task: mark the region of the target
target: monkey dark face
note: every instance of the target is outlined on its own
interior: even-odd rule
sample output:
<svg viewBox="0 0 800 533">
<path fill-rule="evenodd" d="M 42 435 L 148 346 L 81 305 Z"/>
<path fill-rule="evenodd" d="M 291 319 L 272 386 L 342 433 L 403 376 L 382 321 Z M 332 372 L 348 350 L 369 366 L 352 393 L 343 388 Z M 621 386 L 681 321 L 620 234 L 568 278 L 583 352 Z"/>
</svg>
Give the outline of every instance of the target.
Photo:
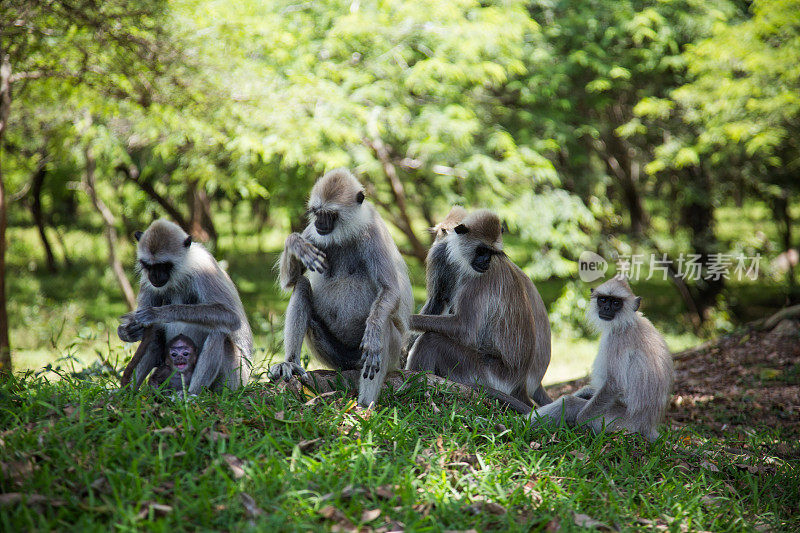
<svg viewBox="0 0 800 533">
<path fill-rule="evenodd" d="M 624 303 L 624 299 L 615 296 L 603 295 L 597 295 L 598 316 L 603 320 L 609 321 L 614 319 L 617 313 L 622 310 Z"/>
<path fill-rule="evenodd" d="M 181 337 L 179 337 L 170 344 L 169 349 L 169 360 L 172 367 L 177 371 L 181 373 L 192 370 L 197 359 L 196 348 L 189 342 Z"/>
<path fill-rule="evenodd" d="M 498 255 L 499 252 L 480 244 L 475 250 L 475 254 L 471 262 L 471 266 L 477 273 L 484 273 L 489 269 L 493 255 Z"/>
<path fill-rule="evenodd" d="M 315 219 L 314 223 L 317 231 L 320 235 L 329 235 L 334 229 L 339 215 L 337 211 L 321 210 L 314 213 Z"/>
<path fill-rule="evenodd" d="M 169 261 L 155 263 L 151 263 L 141 260 L 140 263 L 142 267 L 146 272 L 150 283 L 155 287 L 163 287 L 169 280 L 174 267 L 173 263 Z"/>
</svg>

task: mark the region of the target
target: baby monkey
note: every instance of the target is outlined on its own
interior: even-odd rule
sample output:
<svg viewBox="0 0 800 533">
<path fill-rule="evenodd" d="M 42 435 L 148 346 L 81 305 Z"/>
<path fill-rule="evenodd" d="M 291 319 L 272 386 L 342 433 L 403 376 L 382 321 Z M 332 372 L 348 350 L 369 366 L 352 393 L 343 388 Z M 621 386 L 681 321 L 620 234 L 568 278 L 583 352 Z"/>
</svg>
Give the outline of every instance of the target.
<svg viewBox="0 0 800 533">
<path fill-rule="evenodd" d="M 165 388 L 170 390 L 181 391 L 188 387 L 197 362 L 198 354 L 197 346 L 189 337 L 180 333 L 167 344 L 165 362 L 154 371 L 150 379 L 151 386 L 159 388 L 167 381 Z"/>
<path fill-rule="evenodd" d="M 605 282 L 592 291 L 587 316 L 589 323 L 601 332 L 599 352 L 594 362 L 591 377 L 591 384 L 572 395 L 567 395 L 544 407 L 531 412 L 530 419 L 534 426 L 546 418 L 559 421 L 563 413 L 565 423 L 572 425 L 588 424 L 596 433 L 605 427 L 610 431 L 622 429 L 641 434 L 651 442 L 658 438 L 657 426 L 663 420 L 674 380 L 673 361 L 664 339 L 648 319 L 637 312 L 642 299 L 634 295 L 627 281 L 623 278 L 615 277 Z"/>
</svg>

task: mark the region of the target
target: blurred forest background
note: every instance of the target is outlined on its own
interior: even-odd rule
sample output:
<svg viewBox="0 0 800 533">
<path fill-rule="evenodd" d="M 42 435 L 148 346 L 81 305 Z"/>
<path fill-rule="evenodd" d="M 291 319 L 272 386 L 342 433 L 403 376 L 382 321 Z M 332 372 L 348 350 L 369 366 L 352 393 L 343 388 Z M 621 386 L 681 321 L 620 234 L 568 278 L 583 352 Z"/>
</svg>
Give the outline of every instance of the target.
<svg viewBox="0 0 800 533">
<path fill-rule="evenodd" d="M 158 217 L 172 218 L 223 259 L 242 296 L 254 330 L 259 361 L 281 352 L 282 314 L 287 298 L 278 291 L 272 267 L 288 231 L 302 227 L 305 197 L 315 179 L 328 169 L 344 166 L 354 169 L 388 223 L 410 266 L 418 305 L 424 300 L 424 259 L 430 240 L 426 230 L 446 214 L 452 204 L 496 209 L 511 227 L 506 250 L 535 281 L 549 308 L 556 341 L 549 383 L 584 374 L 597 349 L 582 321 L 589 286 L 577 278 L 577 258 L 586 249 L 609 259 L 632 254 L 698 254 L 706 272 L 715 253 L 762 257 L 757 279 L 664 280 L 659 276 L 632 284 L 644 298 L 643 308 L 678 350 L 799 301 L 796 271 L 800 208 L 800 0 L 727 1 L 717 0 L 368 1 L 176 0 L 3 0 L 0 4 L 0 244 L 0 360 L 5 370 L 37 369 L 66 356 L 79 366 L 99 359 L 121 362 L 132 353 L 116 336 L 117 317 L 135 304 L 134 233 Z"/>
</svg>

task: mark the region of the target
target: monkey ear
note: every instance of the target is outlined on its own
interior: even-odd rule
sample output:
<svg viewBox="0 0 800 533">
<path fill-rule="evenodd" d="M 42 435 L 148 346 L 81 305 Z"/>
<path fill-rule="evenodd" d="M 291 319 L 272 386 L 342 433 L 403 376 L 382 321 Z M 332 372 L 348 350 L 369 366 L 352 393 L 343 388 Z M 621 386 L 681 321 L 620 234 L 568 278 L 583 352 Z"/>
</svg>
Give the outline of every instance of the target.
<svg viewBox="0 0 800 533">
<path fill-rule="evenodd" d="M 501 234 L 504 234 L 508 232 L 509 230 L 509 228 L 507 222 L 504 220 L 503 219 L 501 226 Z"/>
<path fill-rule="evenodd" d="M 356 201 L 358 204 L 362 204 L 365 198 L 365 195 L 363 191 L 359 191 L 356 196 Z"/>
<path fill-rule="evenodd" d="M 641 297 L 636 297 L 634 301 L 634 311 L 638 311 L 639 308 L 641 303 Z"/>
<path fill-rule="evenodd" d="M 185 240 L 183 242 L 184 247 L 188 248 L 191 244 L 192 242 L 192 238 L 191 236 L 187 236 Z"/>
<path fill-rule="evenodd" d="M 138 240 L 139 242 L 141 238 L 143 234 L 143 232 L 141 231 L 137 231 L 134 233 L 134 237 L 138 243 Z"/>
<path fill-rule="evenodd" d="M 595 289 L 594 288 L 590 288 L 590 295 L 594 294 Z"/>
<path fill-rule="evenodd" d="M 460 224 L 454 228 L 454 231 L 458 234 L 465 234 L 469 232 L 469 228 L 463 224 Z"/>
</svg>

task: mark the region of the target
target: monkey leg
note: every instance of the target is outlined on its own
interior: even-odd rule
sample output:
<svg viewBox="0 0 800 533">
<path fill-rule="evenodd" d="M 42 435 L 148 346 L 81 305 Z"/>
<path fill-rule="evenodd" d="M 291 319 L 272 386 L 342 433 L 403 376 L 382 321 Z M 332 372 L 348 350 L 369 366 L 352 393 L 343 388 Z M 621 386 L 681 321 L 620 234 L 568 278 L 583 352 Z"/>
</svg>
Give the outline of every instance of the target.
<svg viewBox="0 0 800 533">
<path fill-rule="evenodd" d="M 589 385 L 583 387 L 574 393 L 572 394 L 577 397 L 588 400 L 592 398 L 596 393 L 596 389 Z"/>
<path fill-rule="evenodd" d="M 330 367 L 339 370 L 352 370 L 361 368 L 361 352 L 357 346 L 350 346 L 339 340 L 322 319 L 318 317 L 312 310 L 307 335 L 309 346 L 316 357 Z"/>
<path fill-rule="evenodd" d="M 235 390 L 249 383 L 252 365 L 239 348 L 234 344 L 230 338 L 226 336 L 224 344 L 224 358 L 219 378 L 215 380 L 213 388 L 217 390 L 223 385 L 232 390 Z"/>
<path fill-rule="evenodd" d="M 208 334 L 198 357 L 197 363 L 190 383 L 187 392 L 196 395 L 204 388 L 211 387 L 220 374 L 223 368 L 225 355 L 225 342 L 227 337 L 225 333 L 216 331 Z"/>
<path fill-rule="evenodd" d="M 152 369 L 158 367 L 164 360 L 166 340 L 165 341 L 163 329 L 151 327 L 145 330 L 143 337 L 131 361 L 126 368 L 121 379 L 121 383 L 123 387 L 127 385 L 133 380 L 134 385 L 134 389 L 138 389 L 144 381 Z"/>
<path fill-rule="evenodd" d="M 269 378 L 273 380 L 281 378 L 287 381 L 295 374 L 304 375 L 306 370 L 299 364 L 302 345 L 308 329 L 313 304 L 312 299 L 311 285 L 308 279 L 300 276 L 297 281 L 288 304 L 285 317 L 284 340 L 285 358 L 284 362 L 273 365 L 269 371 Z"/>
<path fill-rule="evenodd" d="M 401 356 L 402 344 L 402 335 L 389 318 L 383 328 L 383 342 L 381 354 L 376 362 L 374 357 L 367 356 L 360 376 L 358 400 L 359 406 L 368 407 L 377 402 L 382 386 L 389 371 L 397 368 Z"/>
<path fill-rule="evenodd" d="M 536 404 L 540 406 L 544 406 L 549 404 L 553 402 L 552 398 L 550 398 L 542 385 L 539 385 L 535 391 L 531 395 L 531 397 Z"/>
<path fill-rule="evenodd" d="M 408 370 L 428 372 L 447 379 L 470 386 L 476 385 L 492 388 L 511 396 L 529 406 L 533 405 L 528 397 L 524 381 L 515 384 L 509 379 L 503 379 L 504 375 L 508 374 L 508 370 L 497 357 L 489 357 L 471 348 L 462 345 L 446 336 L 432 332 L 426 332 L 420 336 L 412 349 L 407 366 Z"/>
<path fill-rule="evenodd" d="M 583 407 L 587 404 L 587 400 L 571 395 L 565 395 L 551 403 L 532 411 L 529 417 L 532 426 L 536 426 L 548 420 L 556 422 L 563 422 L 570 426 L 574 426 L 578 415 Z"/>
</svg>

